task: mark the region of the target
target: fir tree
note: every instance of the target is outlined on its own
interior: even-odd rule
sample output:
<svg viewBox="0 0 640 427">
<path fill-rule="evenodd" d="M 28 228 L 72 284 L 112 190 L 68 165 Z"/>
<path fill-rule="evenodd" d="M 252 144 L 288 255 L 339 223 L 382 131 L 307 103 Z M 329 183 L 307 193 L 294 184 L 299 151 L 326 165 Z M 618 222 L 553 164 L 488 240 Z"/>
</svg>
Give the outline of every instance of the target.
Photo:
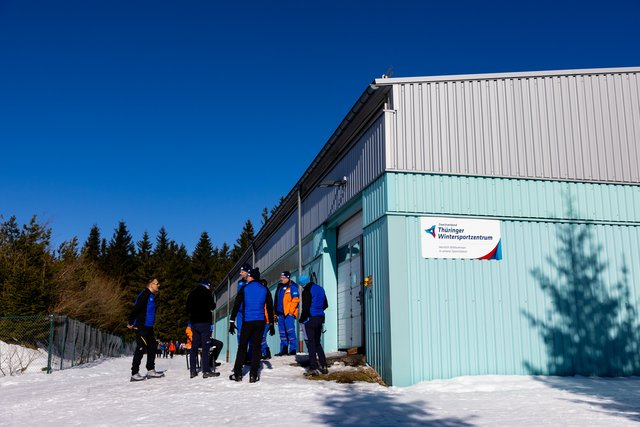
<svg viewBox="0 0 640 427">
<path fill-rule="evenodd" d="M 135 269 L 135 249 L 132 237 L 129 232 L 124 221 L 120 221 L 118 227 L 115 231 L 108 245 L 104 254 L 104 262 L 103 267 L 108 274 L 115 279 L 126 281 L 132 279 L 133 273 Z"/>
<path fill-rule="evenodd" d="M 24 225 L 21 230 L 14 215 L 9 220 L 0 224 L 0 269 L 0 316 L 7 315 L 24 315 L 47 314 L 52 302 L 53 293 L 54 257 L 49 248 L 50 242 L 51 230 L 47 227 L 38 223 L 36 216 L 32 217 L 29 224 Z"/>
<path fill-rule="evenodd" d="M 93 225 L 90 231 L 87 239 L 82 249 L 82 252 L 88 260 L 97 263 L 102 255 L 101 248 L 101 244 L 100 233 L 99 229 L 97 225 Z"/>
<path fill-rule="evenodd" d="M 205 230 L 201 235 L 192 255 L 191 260 L 191 267 L 193 275 L 193 282 L 199 282 L 205 279 L 212 280 L 214 257 L 214 251 L 208 234 Z"/>
<path fill-rule="evenodd" d="M 136 268 L 134 276 L 134 282 L 131 286 L 129 296 L 134 297 L 141 287 L 147 283 L 152 277 L 154 273 L 154 266 L 152 260 L 152 245 L 149 234 L 145 231 L 141 240 L 136 243 L 137 248 L 136 255 Z"/>
<path fill-rule="evenodd" d="M 270 216 L 273 216 L 283 204 L 285 200 L 285 196 L 281 196 L 279 202 L 272 208 L 270 212 Z"/>
<path fill-rule="evenodd" d="M 233 263 L 237 262 L 244 253 L 250 248 L 252 243 L 254 239 L 254 228 L 250 220 L 247 220 L 240 235 L 235 244 L 231 254 L 231 258 Z"/>
</svg>

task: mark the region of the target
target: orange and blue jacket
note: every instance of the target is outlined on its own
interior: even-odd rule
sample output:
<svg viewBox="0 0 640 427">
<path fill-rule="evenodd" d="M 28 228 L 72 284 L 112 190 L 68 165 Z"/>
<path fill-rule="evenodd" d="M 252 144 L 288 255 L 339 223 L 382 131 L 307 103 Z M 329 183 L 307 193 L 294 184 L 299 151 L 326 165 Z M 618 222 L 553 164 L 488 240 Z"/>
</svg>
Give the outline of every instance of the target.
<svg viewBox="0 0 640 427">
<path fill-rule="evenodd" d="M 189 326 L 186 327 L 185 332 L 187 336 L 187 341 L 186 346 L 189 350 L 191 348 L 192 344 L 192 337 L 193 335 L 192 328 Z"/>
<path fill-rule="evenodd" d="M 298 308 L 300 299 L 299 294 L 298 285 L 291 281 L 288 285 L 282 284 L 279 285 L 276 291 L 275 302 L 274 306 L 276 315 L 292 315 L 297 318 L 298 316 Z"/>
</svg>

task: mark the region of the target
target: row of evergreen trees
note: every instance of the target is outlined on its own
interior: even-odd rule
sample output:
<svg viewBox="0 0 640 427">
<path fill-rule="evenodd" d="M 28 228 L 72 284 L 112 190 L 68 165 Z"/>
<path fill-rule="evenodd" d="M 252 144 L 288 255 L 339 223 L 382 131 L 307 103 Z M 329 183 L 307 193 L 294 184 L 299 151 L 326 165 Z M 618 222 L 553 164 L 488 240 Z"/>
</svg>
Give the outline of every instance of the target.
<svg viewBox="0 0 640 427">
<path fill-rule="evenodd" d="M 232 248 L 225 243 L 220 247 L 214 247 L 207 232 L 203 232 L 191 256 L 184 245 L 170 239 L 164 227 L 160 229 L 154 243 L 146 231 L 137 243 L 131 235 L 124 221 L 120 222 L 110 239 L 103 238 L 97 225 L 92 227 L 85 243 L 80 247 L 76 237 L 55 249 L 51 249 L 51 229 L 34 216 L 28 224 L 20 225 L 14 216 L 0 223 L 0 316 L 36 315 L 54 313 L 67 315 L 97 327 L 119 334 L 126 334 L 127 318 L 136 295 L 144 288 L 150 277 L 158 277 L 161 282 L 156 332 L 159 339 L 182 339 L 186 324 L 185 301 L 190 290 L 203 279 L 208 279 L 215 285 L 222 281 L 229 270 L 249 247 L 254 237 L 254 226 L 247 220 L 239 237 Z"/>
</svg>

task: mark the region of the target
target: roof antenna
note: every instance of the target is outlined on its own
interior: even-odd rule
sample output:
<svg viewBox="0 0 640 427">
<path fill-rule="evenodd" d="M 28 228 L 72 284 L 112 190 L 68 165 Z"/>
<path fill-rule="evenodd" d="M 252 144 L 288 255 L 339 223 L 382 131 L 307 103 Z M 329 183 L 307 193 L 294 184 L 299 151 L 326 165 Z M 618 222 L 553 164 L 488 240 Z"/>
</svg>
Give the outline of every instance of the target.
<svg viewBox="0 0 640 427">
<path fill-rule="evenodd" d="M 380 77 L 384 79 L 389 78 L 393 75 L 393 66 L 390 66 L 388 69 L 388 70 Z"/>
</svg>

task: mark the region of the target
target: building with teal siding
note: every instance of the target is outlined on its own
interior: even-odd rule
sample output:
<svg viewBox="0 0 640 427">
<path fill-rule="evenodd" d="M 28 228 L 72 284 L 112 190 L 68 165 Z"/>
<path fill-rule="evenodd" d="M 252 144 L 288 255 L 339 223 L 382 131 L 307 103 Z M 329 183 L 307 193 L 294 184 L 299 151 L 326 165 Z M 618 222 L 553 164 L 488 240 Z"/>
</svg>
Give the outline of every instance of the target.
<svg viewBox="0 0 640 427">
<path fill-rule="evenodd" d="M 389 385 L 407 386 L 421 381 L 467 375 L 594 375 L 611 376 L 640 374 L 640 67 L 476 75 L 377 79 L 371 83 L 257 236 L 252 247 L 217 288 L 216 334 L 234 358 L 236 344 L 226 336 L 228 315 L 235 293 L 239 266 L 246 261 L 259 267 L 273 288 L 283 270 L 310 275 L 325 288 L 329 301 L 324 339 L 325 351 L 349 350 L 361 352 Z M 278 348 L 278 337 L 269 337 L 272 348 Z"/>
</svg>

